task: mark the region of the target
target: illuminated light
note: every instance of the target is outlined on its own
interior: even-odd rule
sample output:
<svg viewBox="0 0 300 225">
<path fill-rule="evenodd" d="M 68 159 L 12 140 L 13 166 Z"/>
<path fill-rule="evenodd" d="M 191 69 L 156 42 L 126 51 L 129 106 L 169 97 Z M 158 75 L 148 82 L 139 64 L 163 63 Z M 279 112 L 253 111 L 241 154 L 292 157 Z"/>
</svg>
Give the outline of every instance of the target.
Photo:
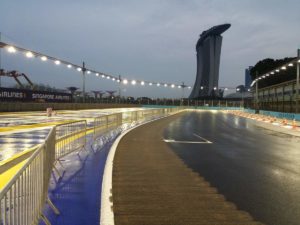
<svg viewBox="0 0 300 225">
<path fill-rule="evenodd" d="M 7 49 L 8 52 L 11 53 L 15 53 L 16 51 L 16 50 L 13 46 L 9 46 Z"/>
<path fill-rule="evenodd" d="M 157 83 L 158 88 L 160 85 L 160 83 Z"/>
<path fill-rule="evenodd" d="M 171 88 L 174 88 L 176 86 L 173 84 L 172 83 Z"/>
<path fill-rule="evenodd" d="M 205 88 L 202 86 L 199 88 L 202 90 Z"/>
<path fill-rule="evenodd" d="M 123 84 L 128 84 L 128 80 L 124 79 L 123 82 Z"/>
<path fill-rule="evenodd" d="M 252 91 L 250 90 L 252 89 L 248 89 L 248 92 Z"/>
<path fill-rule="evenodd" d="M 60 65 L 61 62 L 59 60 L 55 60 L 54 62 L 56 65 Z"/>
<path fill-rule="evenodd" d="M 168 85 L 166 84 L 164 84 L 164 87 L 168 87 Z"/>
<path fill-rule="evenodd" d="M 149 86 L 152 86 L 152 83 L 150 81 Z"/>
<path fill-rule="evenodd" d="M 283 70 L 286 70 L 286 67 L 284 66 L 280 68 Z"/>
<path fill-rule="evenodd" d="M 94 74 L 98 77 L 99 75 L 99 73 Z"/>
<path fill-rule="evenodd" d="M 133 79 L 131 82 L 132 85 L 135 85 L 136 83 L 135 79 L 134 81 Z"/>
<path fill-rule="evenodd" d="M 263 78 L 260 77 L 257 79 L 261 80 Z"/>
<path fill-rule="evenodd" d="M 100 76 L 103 78 L 105 78 L 105 75 L 103 74 Z"/>
<path fill-rule="evenodd" d="M 188 89 L 191 89 L 191 86 L 188 86 Z"/>
<path fill-rule="evenodd" d="M 217 90 L 217 87 L 212 88 L 215 90 Z"/>
<path fill-rule="evenodd" d="M 119 83 L 120 81 L 118 78 L 117 82 Z"/>
<path fill-rule="evenodd" d="M 110 79 L 110 76 L 105 77 L 108 79 Z"/>
<path fill-rule="evenodd" d="M 229 89 L 227 88 L 223 89 L 227 91 Z"/>
<path fill-rule="evenodd" d="M 277 69 L 274 71 L 278 72 L 281 70 Z"/>
<path fill-rule="evenodd" d="M 145 84 L 145 82 L 143 81 L 141 81 L 141 85 L 144 86 Z"/>
<path fill-rule="evenodd" d="M 266 74 L 267 77 L 271 75 L 270 74 Z"/>
<path fill-rule="evenodd" d="M 272 70 L 271 74 L 274 75 L 274 72 Z"/>
<path fill-rule="evenodd" d="M 240 88 L 237 88 L 236 91 L 240 91 Z"/>
<path fill-rule="evenodd" d="M 32 52 L 28 51 L 27 53 L 26 51 L 26 57 L 31 58 L 34 56 Z"/>
<path fill-rule="evenodd" d="M 92 71 L 87 71 L 87 74 L 90 74 L 91 72 Z"/>
<path fill-rule="evenodd" d="M 294 65 L 291 63 L 289 63 L 288 66 L 291 67 Z"/>
<path fill-rule="evenodd" d="M 47 57 L 46 56 L 42 56 L 41 59 L 43 61 L 47 61 Z"/>
<path fill-rule="evenodd" d="M 181 85 L 178 85 L 178 88 L 181 88 Z"/>
<path fill-rule="evenodd" d="M 267 76 L 263 75 L 262 78 L 265 78 Z"/>
<path fill-rule="evenodd" d="M 77 70 L 77 71 L 81 72 L 79 71 L 82 71 L 82 68 L 78 67 Z"/>
<path fill-rule="evenodd" d="M 300 63 L 300 59 L 299 58 L 298 63 Z"/>
<path fill-rule="evenodd" d="M 72 65 L 68 64 L 67 66 L 68 68 L 72 68 Z"/>
<path fill-rule="evenodd" d="M 113 81 L 115 81 L 115 78 L 112 78 Z"/>
</svg>

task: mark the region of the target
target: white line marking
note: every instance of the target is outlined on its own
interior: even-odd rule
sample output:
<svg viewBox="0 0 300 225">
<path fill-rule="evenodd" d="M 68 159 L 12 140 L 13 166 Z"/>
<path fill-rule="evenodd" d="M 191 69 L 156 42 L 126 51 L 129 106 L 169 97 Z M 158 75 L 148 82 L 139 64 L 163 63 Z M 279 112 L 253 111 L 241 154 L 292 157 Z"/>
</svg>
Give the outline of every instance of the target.
<svg viewBox="0 0 300 225">
<path fill-rule="evenodd" d="M 171 143 L 175 143 L 190 144 L 210 144 L 213 142 L 207 142 L 205 141 L 206 142 L 201 141 L 203 142 L 195 141 L 178 141 L 171 139 L 164 139 L 163 138 L 164 142 Z"/>
<path fill-rule="evenodd" d="M 193 133 L 193 135 L 203 140 L 207 143 L 213 143 L 208 140 L 202 137 L 195 133 Z"/>
</svg>

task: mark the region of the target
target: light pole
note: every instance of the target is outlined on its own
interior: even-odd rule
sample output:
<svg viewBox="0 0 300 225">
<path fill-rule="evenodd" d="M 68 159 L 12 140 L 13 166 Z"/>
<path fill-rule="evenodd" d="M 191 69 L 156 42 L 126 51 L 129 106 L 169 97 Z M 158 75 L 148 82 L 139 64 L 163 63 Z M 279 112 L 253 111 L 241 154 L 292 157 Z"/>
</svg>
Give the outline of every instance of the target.
<svg viewBox="0 0 300 225">
<path fill-rule="evenodd" d="M 2 69 L 2 63 L 1 58 L 2 48 L 0 48 L 0 69 Z M 1 86 L 1 75 L 0 77 L 0 88 Z M 0 33 L 0 43 L 1 41 L 1 31 Z"/>
<path fill-rule="evenodd" d="M 300 67 L 299 69 L 300 65 L 300 49 L 298 49 L 297 52 L 297 60 L 296 62 L 297 66 L 297 70 L 296 85 L 296 113 L 300 112 L 299 111 L 298 106 L 299 108 L 299 88 L 300 90 L 299 83 L 299 73 Z"/>
<path fill-rule="evenodd" d="M 256 106 L 255 109 L 257 113 L 259 109 L 258 98 L 258 81 L 257 79 L 256 86 L 256 93 L 255 104 Z M 256 71 L 256 80 L 258 76 L 258 71 Z"/>
<path fill-rule="evenodd" d="M 85 72 L 86 74 L 85 62 L 83 62 L 82 67 L 82 79 L 83 77 L 82 83 L 83 81 L 82 86 L 83 99 L 83 103 L 85 103 Z"/>
</svg>

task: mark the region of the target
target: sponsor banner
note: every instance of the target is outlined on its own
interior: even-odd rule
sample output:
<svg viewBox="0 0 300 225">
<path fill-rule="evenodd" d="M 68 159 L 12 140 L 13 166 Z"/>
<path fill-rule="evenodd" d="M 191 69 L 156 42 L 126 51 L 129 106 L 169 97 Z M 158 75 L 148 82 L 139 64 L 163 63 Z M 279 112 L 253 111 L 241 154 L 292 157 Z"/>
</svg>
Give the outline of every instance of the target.
<svg viewBox="0 0 300 225">
<path fill-rule="evenodd" d="M 22 101 L 43 102 L 71 102 L 72 100 L 72 95 L 67 93 L 50 92 L 44 91 L 36 91 L 19 89 L 9 88 L 0 88 L 0 100 L 3 101 Z"/>
<path fill-rule="evenodd" d="M 267 116 L 271 116 L 284 119 L 283 118 L 291 120 L 296 119 L 294 120 L 300 121 L 300 114 L 289 113 L 279 112 L 270 111 L 260 110 L 259 113 Z"/>
</svg>

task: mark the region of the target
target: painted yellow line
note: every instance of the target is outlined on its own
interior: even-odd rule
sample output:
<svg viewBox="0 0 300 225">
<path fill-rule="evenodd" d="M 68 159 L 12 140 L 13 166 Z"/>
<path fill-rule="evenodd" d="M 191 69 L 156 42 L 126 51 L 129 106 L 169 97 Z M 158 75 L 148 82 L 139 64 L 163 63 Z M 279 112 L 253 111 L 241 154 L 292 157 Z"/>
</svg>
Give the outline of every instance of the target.
<svg viewBox="0 0 300 225">
<path fill-rule="evenodd" d="M 22 167 L 25 164 L 28 159 L 30 155 L 28 155 L 28 157 L 22 160 L 15 165 L 10 168 L 2 173 L 0 173 L 0 191 L 13 177 Z M 37 145 L 20 153 L 15 154 L 15 155 L 8 159 L 1 162 L 0 163 L 0 167 L 4 165 L 12 162 L 15 160 L 17 160 L 22 156 L 32 151 L 32 152 L 40 146 L 41 145 Z M 73 137 L 68 138 L 64 144 L 66 144 L 75 140 L 85 135 L 85 133 L 88 134 L 90 134 L 94 132 L 94 130 L 93 128 L 89 128 L 85 131 L 87 132 L 83 131 L 79 133 Z M 59 141 L 55 144 L 57 144 L 61 141 Z"/>
<path fill-rule="evenodd" d="M 12 167 L 1 174 L 0 175 L 0 191 L 13 177 L 22 167 L 26 162 L 29 159 L 26 159 Z"/>
<path fill-rule="evenodd" d="M 19 153 L 14 154 L 14 155 L 7 159 L 0 162 L 0 166 L 2 166 L 15 160 L 16 160 L 22 156 L 28 153 L 33 151 L 39 147 L 41 145 L 39 144 L 38 144 Z"/>
</svg>

